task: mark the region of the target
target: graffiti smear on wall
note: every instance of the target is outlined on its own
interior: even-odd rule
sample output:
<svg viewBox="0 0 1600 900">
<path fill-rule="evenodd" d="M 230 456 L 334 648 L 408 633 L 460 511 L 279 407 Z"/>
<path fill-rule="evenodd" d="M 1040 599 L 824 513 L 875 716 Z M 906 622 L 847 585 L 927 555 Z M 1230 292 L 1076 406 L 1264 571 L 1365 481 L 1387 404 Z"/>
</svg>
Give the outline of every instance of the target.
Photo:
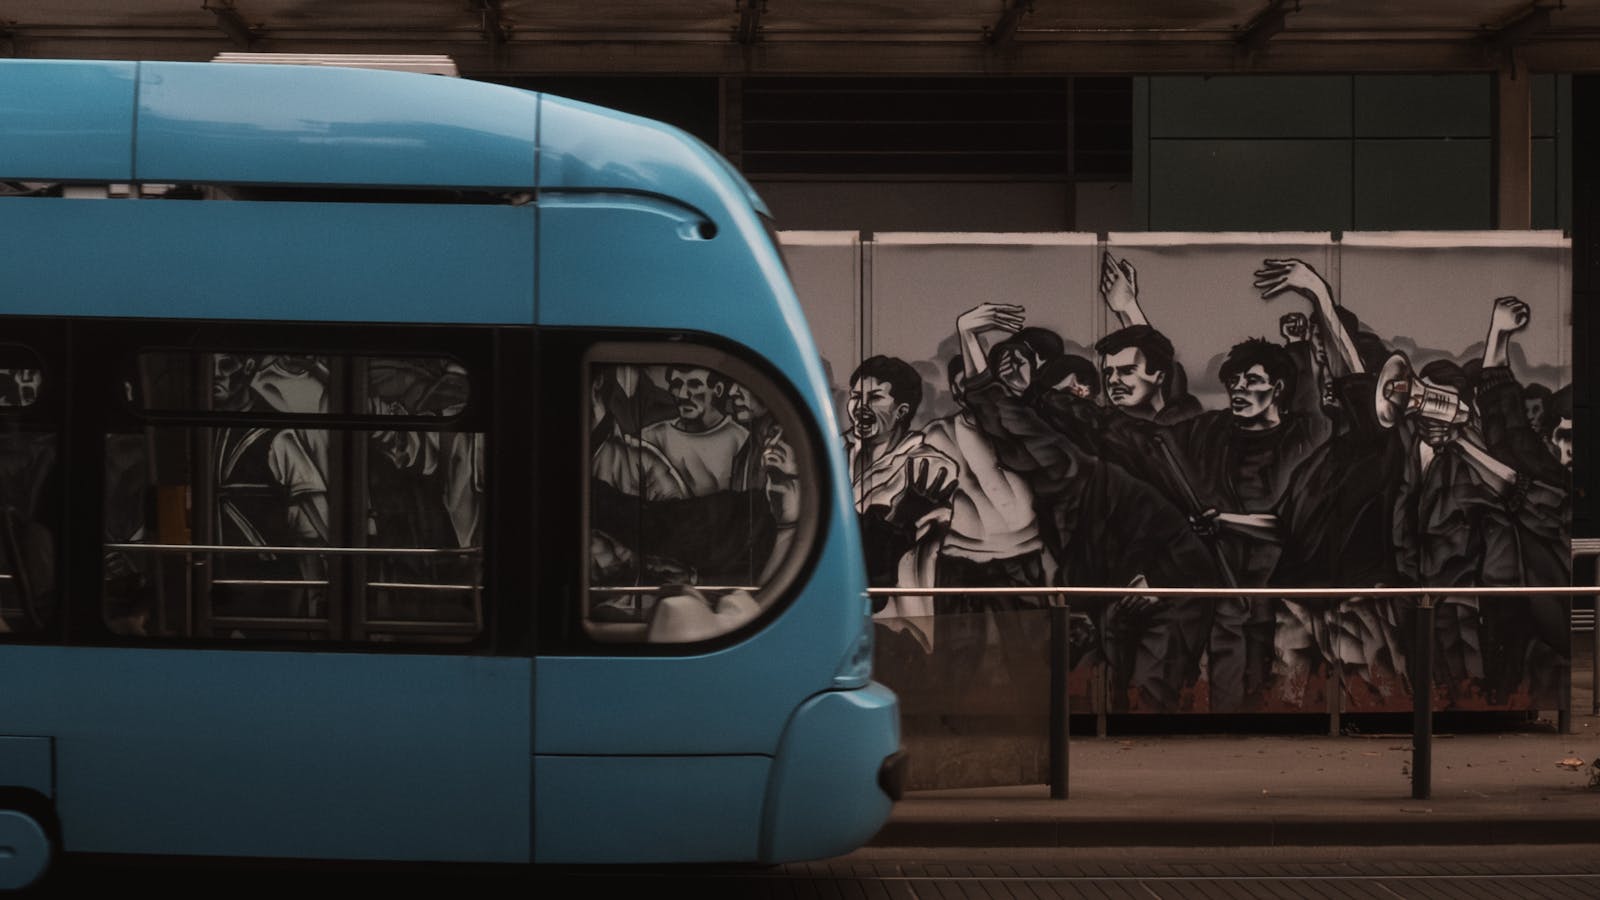
<svg viewBox="0 0 1600 900">
<path fill-rule="evenodd" d="M 1568 533 L 1572 419 L 1567 242 L 1549 234 L 1218 235 L 881 235 L 864 244 L 853 235 L 795 233 L 785 247 L 832 380 L 873 586 L 1006 587 L 1093 586 L 1119 589 L 1103 599 L 1073 599 L 1073 708 L 1117 713 L 1409 710 L 1415 600 L 1372 597 L 1326 600 L 1255 597 L 1161 600 L 1140 594 L 1141 587 L 1439 587 L 1433 687 L 1442 709 L 1555 709 L 1569 652 L 1569 602 L 1560 597 L 1476 598 L 1475 586 L 1570 584 Z M 974 594 L 895 598 L 878 604 L 878 677 L 902 693 L 909 713 L 1044 709 L 1047 600 Z"/>
</svg>

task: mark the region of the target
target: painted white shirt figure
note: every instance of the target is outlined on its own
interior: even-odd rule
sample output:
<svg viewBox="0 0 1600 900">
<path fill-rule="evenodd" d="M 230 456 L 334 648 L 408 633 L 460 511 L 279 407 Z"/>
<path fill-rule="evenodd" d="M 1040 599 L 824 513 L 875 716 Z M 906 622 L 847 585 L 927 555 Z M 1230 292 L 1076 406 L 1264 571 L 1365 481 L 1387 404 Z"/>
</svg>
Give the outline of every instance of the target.
<svg viewBox="0 0 1600 900">
<path fill-rule="evenodd" d="M 682 431 L 673 420 L 655 423 L 641 430 L 642 439 L 660 449 L 682 478 L 691 496 L 705 496 L 730 489 L 735 457 L 747 439 L 748 431 L 728 416 L 703 432 Z"/>
<path fill-rule="evenodd" d="M 1020 476 L 1001 467 L 987 437 L 963 413 L 929 423 L 925 429 L 926 444 L 958 463 L 958 488 L 952 499 L 952 519 L 941 549 L 941 554 L 982 562 L 1016 557 L 1040 551 L 1042 546 L 1036 525 L 1031 493 Z"/>
</svg>

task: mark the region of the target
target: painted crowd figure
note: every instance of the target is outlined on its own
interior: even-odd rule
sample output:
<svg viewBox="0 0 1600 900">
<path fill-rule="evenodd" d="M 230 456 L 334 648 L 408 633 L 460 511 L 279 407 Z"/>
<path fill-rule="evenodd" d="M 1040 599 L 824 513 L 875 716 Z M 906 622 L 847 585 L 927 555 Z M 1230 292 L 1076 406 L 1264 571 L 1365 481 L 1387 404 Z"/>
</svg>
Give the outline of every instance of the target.
<svg viewBox="0 0 1600 900">
<path fill-rule="evenodd" d="M 1355 702 L 1382 705 L 1411 688 L 1407 659 L 1414 601 L 1358 597 L 1340 600 L 1245 598 L 1159 600 L 1139 595 L 1139 587 L 1448 587 L 1439 607 L 1435 676 L 1458 702 L 1508 703 L 1517 693 L 1548 694 L 1566 653 L 1564 600 L 1539 596 L 1524 604 L 1478 602 L 1470 587 L 1567 583 L 1572 391 L 1521 385 L 1509 365 L 1509 342 L 1529 321 L 1529 307 L 1513 297 L 1494 300 L 1483 357 L 1462 365 L 1438 359 L 1416 371 L 1338 301 L 1322 276 L 1300 259 L 1264 259 L 1251 285 L 1266 302 L 1296 297 L 1307 307 L 1280 316 L 1278 341 L 1246 336 L 1227 351 L 1217 376 L 1228 407 L 1203 410 L 1168 339 L 1144 314 L 1133 264 L 1105 255 L 1099 293 L 1120 327 L 1094 344 L 1096 362 L 1066 352 L 1062 336 L 1029 324 L 1022 306 L 978 303 L 956 320 L 958 355 L 944 361 L 956 413 L 913 428 L 923 384 L 904 360 L 874 356 L 851 376 L 847 438 L 872 583 L 877 586 L 1126 586 L 1123 597 L 1079 604 L 1095 627 L 1073 637 L 1106 663 L 1110 709 L 1231 712 L 1321 707 L 1309 686 L 1336 675 Z M 970 678 L 987 645 L 997 649 L 1013 684 L 1025 684 L 1048 652 L 1025 616 L 1046 603 L 973 594 L 879 607 L 883 623 L 915 632 L 923 650 L 944 661 L 901 666 L 905 648 L 880 657 L 886 679 Z"/>
<path fill-rule="evenodd" d="M 1045 555 L 1032 507 L 1032 496 L 1026 479 L 1000 464 L 996 451 L 965 400 L 965 373 L 960 358 L 952 358 L 948 366 L 948 384 L 959 411 L 926 425 L 925 444 L 956 464 L 955 490 L 951 497 L 951 518 L 934 565 L 934 584 L 939 587 L 1037 587 L 1046 583 Z M 1045 668 L 1039 662 L 1048 658 L 1047 631 L 1038 627 L 1037 611 L 1047 607 L 1044 597 L 1000 597 L 972 594 L 935 596 L 933 607 L 939 622 L 940 653 L 950 658 L 942 669 L 950 683 L 963 687 L 975 677 L 986 647 L 990 622 L 994 623 L 1005 668 L 1012 682 L 1037 690 L 1044 684 Z"/>
<path fill-rule="evenodd" d="M 214 529 L 220 544 L 272 547 L 326 547 L 329 538 L 328 459 L 328 433 L 323 430 L 256 426 L 217 429 L 212 478 L 217 490 Z M 223 411 L 324 411 L 327 374 L 314 359 L 222 353 L 212 357 L 212 406 Z M 322 616 L 326 597 L 319 587 L 294 589 L 286 610 L 283 590 L 249 585 L 252 580 L 322 581 L 326 564 L 319 556 L 264 553 L 220 558 L 215 565 L 223 577 L 248 583 L 217 592 L 216 607 L 223 614 Z"/>
<path fill-rule="evenodd" d="M 601 641 L 667 643 L 702 641 L 737 630 L 762 613 L 772 599 L 762 592 L 792 560 L 796 532 L 802 525 L 809 486 L 801 479 L 802 461 L 768 402 L 757 390 L 713 369 L 686 364 L 596 364 L 590 368 L 589 583 L 592 592 L 585 610 L 585 626 Z"/>
</svg>

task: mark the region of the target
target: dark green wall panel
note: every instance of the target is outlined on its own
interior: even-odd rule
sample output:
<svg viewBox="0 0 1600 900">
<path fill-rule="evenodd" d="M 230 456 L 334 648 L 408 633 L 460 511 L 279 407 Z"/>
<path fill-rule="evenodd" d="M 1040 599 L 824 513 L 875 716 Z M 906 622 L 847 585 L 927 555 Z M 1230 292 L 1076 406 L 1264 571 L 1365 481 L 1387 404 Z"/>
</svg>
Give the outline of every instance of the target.
<svg viewBox="0 0 1600 900">
<path fill-rule="evenodd" d="M 1557 169 L 1558 157 L 1555 139 L 1536 139 L 1532 143 L 1532 227 L 1538 229 L 1553 229 L 1563 227 L 1559 220 L 1558 174 Z"/>
<path fill-rule="evenodd" d="M 1442 75 L 1438 76 L 1358 76 L 1353 79 L 1354 136 L 1358 138 L 1456 137 L 1489 137 L 1492 133 L 1492 79 L 1485 75 Z"/>
<path fill-rule="evenodd" d="M 1162 77 L 1150 79 L 1150 137 L 1155 138 L 1239 138 L 1243 137 L 1318 138 L 1349 136 L 1351 119 L 1350 78 L 1346 76 L 1306 76 L 1220 77 Z"/>
<path fill-rule="evenodd" d="M 1239 230 L 1326 230 L 1344 228 L 1351 218 L 1350 142 L 1338 140 L 1167 140 L 1152 142 L 1150 207 L 1152 229 Z"/>
<path fill-rule="evenodd" d="M 1492 228 L 1492 143 L 1488 140 L 1416 140 L 1370 140 L 1354 142 L 1354 230 L 1381 230 Z"/>
</svg>

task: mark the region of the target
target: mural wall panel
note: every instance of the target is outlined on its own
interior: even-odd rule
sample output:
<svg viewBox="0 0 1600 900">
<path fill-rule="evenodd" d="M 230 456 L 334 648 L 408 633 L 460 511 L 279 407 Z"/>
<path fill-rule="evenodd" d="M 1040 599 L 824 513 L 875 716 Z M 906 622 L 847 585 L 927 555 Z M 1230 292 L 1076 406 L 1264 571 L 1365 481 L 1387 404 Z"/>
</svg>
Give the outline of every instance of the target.
<svg viewBox="0 0 1600 900">
<path fill-rule="evenodd" d="M 859 235 L 854 232 L 787 232 L 782 235 L 783 253 L 835 396 L 835 410 L 843 410 L 844 383 L 855 363 L 862 358 L 862 286 L 861 277 L 862 249 Z"/>
<path fill-rule="evenodd" d="M 917 555 L 900 559 L 899 582 L 942 587 L 1038 587 L 1056 583 L 1055 557 L 1045 552 L 1026 474 L 1001 463 L 964 396 L 963 334 L 977 338 L 975 321 L 1018 321 L 1019 327 L 982 346 L 1002 382 L 1021 390 L 1045 359 L 1078 366 L 1077 379 L 1089 378 L 1091 351 L 1081 340 L 1098 330 L 1101 311 L 1089 301 L 1096 257 L 1093 234 L 879 235 L 869 246 L 866 358 L 845 409 L 847 441 L 859 508 L 893 504 L 892 488 L 914 493 L 942 482 L 949 496 L 944 508 L 923 521 Z M 948 712 L 1025 714 L 1047 708 L 1048 629 L 1045 597 L 962 594 L 900 599 L 879 612 L 885 673 L 905 668 L 912 640 L 931 648 L 927 699 L 908 684 L 904 702 L 909 712 L 943 705 Z M 894 389 L 896 406 L 876 406 L 866 385 L 912 380 L 921 386 L 920 400 Z M 1071 686 L 1076 707 L 1090 709 L 1092 662 L 1081 652 Z M 1087 647 L 1090 617 L 1079 614 L 1075 638 Z M 892 418 L 900 402 L 910 409 L 905 419 Z"/>
<path fill-rule="evenodd" d="M 1568 241 L 1549 232 L 1345 234 L 880 235 L 860 245 L 860 293 L 811 291 L 817 275 L 796 278 L 834 380 L 874 586 L 1098 586 L 1128 592 L 1073 606 L 1074 709 L 1102 712 L 1245 712 L 1409 709 L 1412 599 L 1155 599 L 1139 595 L 1139 586 L 1274 587 L 1440 586 L 1434 689 L 1444 709 L 1556 709 L 1568 657 L 1567 602 L 1556 597 L 1479 602 L 1473 586 L 1567 584 L 1571 419 Z M 895 599 L 879 609 L 878 675 L 906 697 L 907 714 L 1043 710 L 1043 600 L 941 595 Z M 862 323 L 858 354 L 843 360 L 843 323 Z M 850 261 L 837 254 L 810 261 L 841 277 Z"/>
</svg>

